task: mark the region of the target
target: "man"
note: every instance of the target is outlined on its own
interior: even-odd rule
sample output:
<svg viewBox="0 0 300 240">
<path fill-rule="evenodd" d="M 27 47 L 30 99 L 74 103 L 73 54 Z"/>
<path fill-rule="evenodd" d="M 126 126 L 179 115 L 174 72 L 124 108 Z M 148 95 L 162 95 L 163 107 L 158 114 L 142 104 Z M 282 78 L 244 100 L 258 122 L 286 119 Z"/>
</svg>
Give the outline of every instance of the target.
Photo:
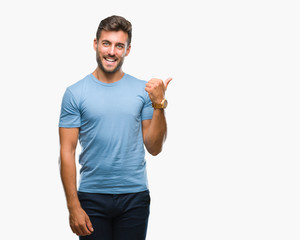
<svg viewBox="0 0 300 240">
<path fill-rule="evenodd" d="M 172 79 L 168 78 L 165 82 L 159 79 L 152 79 L 148 82 L 137 79 L 122 71 L 122 65 L 126 56 L 130 53 L 132 32 L 131 23 L 121 16 L 111 16 L 101 21 L 94 42 L 94 46 L 98 65 L 95 71 L 66 89 L 62 103 L 59 126 L 60 144 L 60 159 L 61 176 L 68 207 L 71 230 L 82 239 L 103 240 L 145 240 L 149 213 L 150 198 L 147 181 L 144 145 L 150 154 L 156 155 L 161 152 L 167 129 L 164 109 L 167 104 L 165 97 L 165 90 Z M 76 185 L 76 173 L 75 154 L 78 138 L 82 147 L 79 162 L 82 166 L 80 170 L 80 183 L 78 191 Z"/>
</svg>

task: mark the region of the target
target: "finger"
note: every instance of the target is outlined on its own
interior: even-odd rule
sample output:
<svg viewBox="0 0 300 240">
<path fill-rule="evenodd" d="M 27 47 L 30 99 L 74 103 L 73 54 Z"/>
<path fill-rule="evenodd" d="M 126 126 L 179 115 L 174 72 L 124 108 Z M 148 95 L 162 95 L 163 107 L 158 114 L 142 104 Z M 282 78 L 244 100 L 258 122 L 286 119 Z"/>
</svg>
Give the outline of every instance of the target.
<svg viewBox="0 0 300 240">
<path fill-rule="evenodd" d="M 152 78 L 154 79 L 149 80 L 147 83 L 151 85 L 158 85 L 164 82 L 163 81 L 163 80 L 156 78 Z"/>
<path fill-rule="evenodd" d="M 165 87 L 166 90 L 167 88 L 167 87 L 170 82 L 173 78 L 170 77 L 166 79 L 164 83 Z"/>
<path fill-rule="evenodd" d="M 81 232 L 81 236 L 90 235 L 91 233 L 88 229 L 86 225 L 81 225 L 80 228 Z"/>
<path fill-rule="evenodd" d="M 147 82 L 146 85 L 147 87 L 151 87 L 155 85 L 155 82 Z"/>
<path fill-rule="evenodd" d="M 88 216 L 87 216 L 86 220 L 87 224 L 86 224 L 88 228 L 89 231 L 92 232 L 94 231 L 92 224 Z"/>
<path fill-rule="evenodd" d="M 82 233 L 79 225 L 75 224 L 73 225 L 72 223 L 71 228 L 73 232 L 74 233 L 79 236 L 83 234 Z"/>
<path fill-rule="evenodd" d="M 75 226 L 74 229 L 75 234 L 79 236 L 83 236 L 84 235 L 83 231 L 82 231 L 80 226 L 78 225 L 79 226 Z"/>
<path fill-rule="evenodd" d="M 76 229 L 72 226 L 71 225 L 71 229 L 74 234 L 77 234 Z"/>
<path fill-rule="evenodd" d="M 151 79 L 147 82 L 154 83 L 160 80 L 161 79 L 153 78 Z"/>
</svg>

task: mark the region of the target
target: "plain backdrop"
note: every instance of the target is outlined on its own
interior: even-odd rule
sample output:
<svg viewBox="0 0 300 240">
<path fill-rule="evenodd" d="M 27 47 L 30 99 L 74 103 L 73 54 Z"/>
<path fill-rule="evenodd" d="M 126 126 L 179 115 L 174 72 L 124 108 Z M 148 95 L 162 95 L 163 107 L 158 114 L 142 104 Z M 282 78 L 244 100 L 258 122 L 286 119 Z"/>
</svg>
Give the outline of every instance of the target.
<svg viewBox="0 0 300 240">
<path fill-rule="evenodd" d="M 255 240 L 300 240 L 299 150 L 300 138 L 299 90 L 300 39 L 299 28 L 300 18 L 298 1 L 263 0 L 241 1 L 236 0 L 184 1 L 119 1 L 57 1 L 12 0 L 0 2 L 0 58 L 1 150 L 0 193 L 1 239 L 58 239 L 69 240 L 78 238 L 69 230 L 68 213 L 58 167 L 59 146 L 58 127 L 61 99 L 66 88 L 93 71 L 96 67 L 95 53 L 92 44 L 100 20 L 114 14 L 123 16 L 133 23 L 132 49 L 123 66 L 124 71 L 146 81 L 154 77 L 165 79 L 170 76 L 174 78 L 167 91 L 168 106 L 166 113 L 168 124 L 168 137 L 162 153 L 156 157 L 146 155 L 151 196 L 151 211 L 147 240 Z"/>
</svg>

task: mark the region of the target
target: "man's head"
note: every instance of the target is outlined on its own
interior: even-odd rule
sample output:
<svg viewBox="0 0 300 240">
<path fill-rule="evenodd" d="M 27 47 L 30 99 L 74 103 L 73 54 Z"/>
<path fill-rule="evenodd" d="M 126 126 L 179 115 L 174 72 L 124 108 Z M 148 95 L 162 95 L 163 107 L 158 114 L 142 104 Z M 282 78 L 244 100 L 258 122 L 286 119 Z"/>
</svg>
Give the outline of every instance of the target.
<svg viewBox="0 0 300 240">
<path fill-rule="evenodd" d="M 127 39 L 128 47 L 131 43 L 132 31 L 132 26 L 130 22 L 124 18 L 120 16 L 113 15 L 102 20 L 99 25 L 98 28 L 96 35 L 97 42 L 99 40 L 102 30 L 109 31 L 120 31 L 120 30 L 128 34 L 128 41 Z"/>
<path fill-rule="evenodd" d="M 132 30 L 131 23 L 124 18 L 119 16 L 111 16 L 101 21 L 98 28 L 94 42 L 94 48 L 96 52 L 96 58 L 99 68 L 105 73 L 114 73 L 118 72 L 121 68 L 123 64 L 125 56 L 129 54 L 131 46 L 130 44 L 131 42 Z"/>
</svg>

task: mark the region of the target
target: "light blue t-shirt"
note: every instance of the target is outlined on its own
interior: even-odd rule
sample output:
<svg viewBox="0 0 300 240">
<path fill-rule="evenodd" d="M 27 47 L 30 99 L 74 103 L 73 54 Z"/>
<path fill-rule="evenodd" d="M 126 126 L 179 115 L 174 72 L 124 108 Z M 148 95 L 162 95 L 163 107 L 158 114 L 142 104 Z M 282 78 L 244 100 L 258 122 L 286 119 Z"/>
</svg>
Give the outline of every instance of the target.
<svg viewBox="0 0 300 240">
<path fill-rule="evenodd" d="M 110 84 L 101 82 L 90 73 L 84 78 L 66 89 L 62 102 L 59 127 L 68 128 L 79 128 L 79 139 L 82 149 L 79 159 L 80 166 L 81 164 L 79 191 L 94 193 L 105 193 L 116 194 L 140 192 L 148 189 L 146 169 L 145 152 L 142 134 L 142 120 L 151 119 L 153 114 L 153 110 L 149 96 L 145 89 L 146 81 L 140 80 L 126 73 L 121 80 Z"/>
</svg>

